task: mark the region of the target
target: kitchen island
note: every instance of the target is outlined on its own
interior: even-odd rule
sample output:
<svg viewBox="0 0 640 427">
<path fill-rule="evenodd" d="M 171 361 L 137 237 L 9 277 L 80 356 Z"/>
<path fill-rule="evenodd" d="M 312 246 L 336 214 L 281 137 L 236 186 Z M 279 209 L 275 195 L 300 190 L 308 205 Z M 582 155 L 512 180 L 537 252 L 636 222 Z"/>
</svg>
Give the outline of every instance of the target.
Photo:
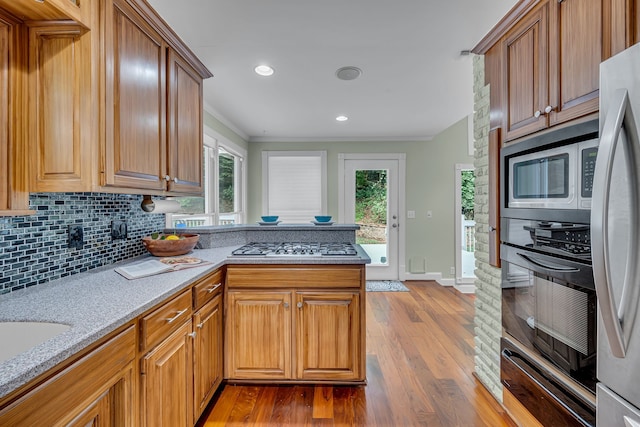
<svg viewBox="0 0 640 427">
<path fill-rule="evenodd" d="M 199 293 L 220 292 L 220 300 L 237 308 L 240 294 L 254 296 L 256 281 L 250 286 L 235 279 L 230 280 L 232 292 L 224 285 L 226 272 L 257 268 L 280 273 L 283 279 L 278 288 L 267 291 L 288 294 L 290 304 L 305 296 L 311 296 L 320 289 L 325 292 L 323 301 L 332 301 L 329 305 L 316 304 L 317 300 L 299 300 L 304 305 L 327 308 L 320 324 L 289 316 L 282 325 L 291 326 L 307 321 L 307 332 L 315 330 L 320 341 L 331 339 L 326 330 L 343 329 L 345 320 L 359 329 L 346 335 L 351 357 L 357 358 L 342 371 L 356 372 L 336 377 L 299 376 L 293 372 L 297 360 L 313 360 L 311 368 L 321 368 L 329 362 L 327 373 L 335 371 L 337 360 L 322 353 L 317 357 L 293 356 L 293 347 L 285 347 L 283 355 L 287 360 L 286 375 L 269 381 L 310 381 L 319 382 L 364 381 L 364 282 L 364 265 L 370 261 L 367 255 L 356 245 L 358 255 L 345 257 L 286 257 L 236 258 L 229 256 L 238 245 L 194 250 L 192 255 L 206 261 L 206 265 L 129 281 L 113 271 L 115 265 L 80 274 L 0 297 L 0 321 L 54 322 L 70 325 L 68 330 L 0 364 L 0 425 L 5 413 L 28 399 L 32 393 L 39 393 L 76 365 L 115 339 L 127 372 L 109 390 L 116 393 L 122 385 L 127 385 L 125 396 L 137 396 L 140 390 L 152 390 L 152 385 L 146 381 L 152 360 L 147 358 L 164 342 L 153 341 L 154 322 L 159 319 L 163 324 L 184 312 L 181 304 L 189 304 L 185 318 L 188 322 L 166 331 L 167 339 L 184 332 L 176 342 L 185 344 L 186 337 L 195 336 L 203 322 L 190 315 L 199 313 L 198 306 L 191 307 L 192 289 L 195 302 L 196 288 L 202 284 Z M 326 273 L 334 269 L 349 271 L 345 277 L 355 278 L 346 289 L 334 281 L 335 287 L 329 286 Z M 120 417 L 134 416 L 138 412 L 151 412 L 150 403 L 136 399 L 123 405 L 134 409 Z M 317 278 L 316 284 L 307 289 L 302 289 L 309 284 L 286 282 L 300 273 L 303 278 Z M 280 330 L 280 338 L 292 345 L 298 340 L 292 335 L 302 329 Z M 234 355 L 230 348 L 243 351 L 235 340 L 224 352 L 225 366 Z M 199 415 L 197 409 L 188 417 L 178 424 L 191 425 Z M 331 299 L 337 295 L 344 296 L 346 291 L 351 299 L 336 303 L 340 308 L 335 312 L 336 301 Z M 189 343 L 182 356 L 197 356 Z M 336 324 L 325 323 L 328 313 L 335 313 Z M 172 310 L 175 304 L 175 313 L 170 315 L 159 313 L 165 308 Z M 335 345 L 347 342 L 342 338 L 333 338 Z M 153 425 L 143 415 L 140 424 Z M 215 315 L 225 316 L 218 304 Z M 184 402 L 195 404 L 192 394 Z M 149 257 L 145 256 L 127 263 L 138 262 Z M 246 341 L 241 344 L 248 346 L 256 343 Z M 229 328 L 224 339 L 229 342 Z M 325 294 L 331 288 L 334 295 Z M 220 327 L 226 322 L 219 318 Z M 228 378 L 234 379 L 226 370 Z M 160 317 L 154 318 L 156 311 Z"/>
</svg>

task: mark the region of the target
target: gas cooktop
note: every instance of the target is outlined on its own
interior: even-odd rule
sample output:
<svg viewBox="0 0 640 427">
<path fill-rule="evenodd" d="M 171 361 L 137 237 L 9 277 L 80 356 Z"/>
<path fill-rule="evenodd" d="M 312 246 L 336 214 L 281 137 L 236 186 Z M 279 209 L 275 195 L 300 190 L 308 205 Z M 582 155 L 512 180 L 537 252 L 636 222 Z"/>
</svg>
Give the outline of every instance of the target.
<svg viewBox="0 0 640 427">
<path fill-rule="evenodd" d="M 354 246 L 349 243 L 289 243 L 291 242 L 281 243 L 259 242 L 257 243 L 250 243 L 234 250 L 230 256 L 234 257 L 251 256 L 286 257 L 333 256 L 358 256 L 357 252 Z"/>
</svg>

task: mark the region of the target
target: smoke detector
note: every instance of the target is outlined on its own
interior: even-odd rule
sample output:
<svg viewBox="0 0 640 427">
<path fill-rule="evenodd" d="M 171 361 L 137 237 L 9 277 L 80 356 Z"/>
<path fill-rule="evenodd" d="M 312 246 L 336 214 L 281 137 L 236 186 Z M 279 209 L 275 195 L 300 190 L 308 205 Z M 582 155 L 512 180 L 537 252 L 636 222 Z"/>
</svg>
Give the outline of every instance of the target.
<svg viewBox="0 0 640 427">
<path fill-rule="evenodd" d="M 362 70 L 354 66 L 347 66 L 339 68 L 336 72 L 336 77 L 343 80 L 353 80 L 358 78 L 362 74 Z"/>
</svg>

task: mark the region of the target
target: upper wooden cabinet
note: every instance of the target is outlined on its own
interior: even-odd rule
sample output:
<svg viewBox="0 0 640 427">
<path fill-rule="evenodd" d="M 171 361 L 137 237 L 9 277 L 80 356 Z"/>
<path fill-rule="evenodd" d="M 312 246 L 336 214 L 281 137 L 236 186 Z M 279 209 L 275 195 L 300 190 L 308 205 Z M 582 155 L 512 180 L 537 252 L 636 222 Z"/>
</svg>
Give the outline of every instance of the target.
<svg viewBox="0 0 640 427">
<path fill-rule="evenodd" d="M 75 24 L 51 24 L 39 22 L 29 25 L 29 119 L 24 126 L 29 130 L 30 166 L 30 190 L 34 192 L 58 191 L 62 188 L 66 191 L 85 191 L 92 185 L 92 144 L 87 143 L 91 130 L 87 124 L 92 122 L 91 98 L 84 95 L 91 92 L 90 40 L 84 28 Z"/>
<path fill-rule="evenodd" d="M 512 10 L 472 51 L 485 55 L 485 82 L 491 85 L 491 127 L 503 127 L 503 141 L 513 140 L 538 131 L 598 112 L 599 64 L 605 59 L 631 45 L 635 39 L 635 0 L 521 0 Z"/>
<path fill-rule="evenodd" d="M 27 164 L 25 128 L 20 125 L 20 118 L 26 116 L 26 104 L 23 97 L 19 96 L 24 86 L 24 75 L 18 71 L 26 67 L 26 53 L 25 44 L 21 42 L 26 38 L 24 27 L 12 17 L 0 11 L 0 168 L 3 172 L 3 177 L 0 181 L 0 215 L 20 215 L 34 213 L 28 209 L 29 203 Z"/>
<path fill-rule="evenodd" d="M 89 4 L 97 0 L 48 0 L 44 1 L 28 0 L 16 1 L 18 0 L 0 0 L 0 8 L 9 11 L 18 18 L 24 21 L 48 21 L 71 20 L 88 27 L 90 19 Z"/>
<path fill-rule="evenodd" d="M 150 26 L 145 21 L 125 0 L 115 0 L 107 6 L 105 17 L 105 112 L 105 132 L 103 185 L 141 189 L 162 190 L 166 188 L 165 176 L 167 171 L 166 154 L 166 45 L 161 35 Z"/>
<path fill-rule="evenodd" d="M 508 33 L 503 44 L 503 52 L 505 68 L 504 75 L 506 112 L 505 116 L 507 133 L 506 138 L 511 139 L 545 128 L 547 124 L 546 118 L 542 112 L 548 102 L 547 96 L 548 90 L 547 61 L 547 9 L 546 5 L 526 17 Z"/>
<path fill-rule="evenodd" d="M 105 97 L 103 156 L 101 184 L 107 187 L 159 192 L 200 194 L 202 190 L 202 80 L 212 75 L 188 50 L 145 2 L 130 0 L 106 0 L 103 14 L 105 67 L 103 84 Z"/>
</svg>

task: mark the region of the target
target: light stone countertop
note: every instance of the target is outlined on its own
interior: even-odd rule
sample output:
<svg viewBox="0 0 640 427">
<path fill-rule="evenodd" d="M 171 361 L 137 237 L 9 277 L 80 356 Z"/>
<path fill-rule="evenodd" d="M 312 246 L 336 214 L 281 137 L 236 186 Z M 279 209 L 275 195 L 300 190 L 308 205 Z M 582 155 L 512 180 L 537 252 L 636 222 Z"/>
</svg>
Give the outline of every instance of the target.
<svg viewBox="0 0 640 427">
<path fill-rule="evenodd" d="M 164 301 L 215 269 L 226 264 L 366 264 L 371 260 L 357 244 L 359 257 L 253 257 L 229 258 L 230 253 L 239 246 L 195 250 L 190 254 L 210 262 L 202 266 L 132 280 L 128 280 L 114 271 L 115 267 L 138 262 L 151 256 L 145 256 L 82 273 L 0 296 L 0 321 L 56 322 L 71 325 L 70 329 L 0 364 L 0 398 L 3 397 L 97 341 L 156 305 Z"/>
</svg>

